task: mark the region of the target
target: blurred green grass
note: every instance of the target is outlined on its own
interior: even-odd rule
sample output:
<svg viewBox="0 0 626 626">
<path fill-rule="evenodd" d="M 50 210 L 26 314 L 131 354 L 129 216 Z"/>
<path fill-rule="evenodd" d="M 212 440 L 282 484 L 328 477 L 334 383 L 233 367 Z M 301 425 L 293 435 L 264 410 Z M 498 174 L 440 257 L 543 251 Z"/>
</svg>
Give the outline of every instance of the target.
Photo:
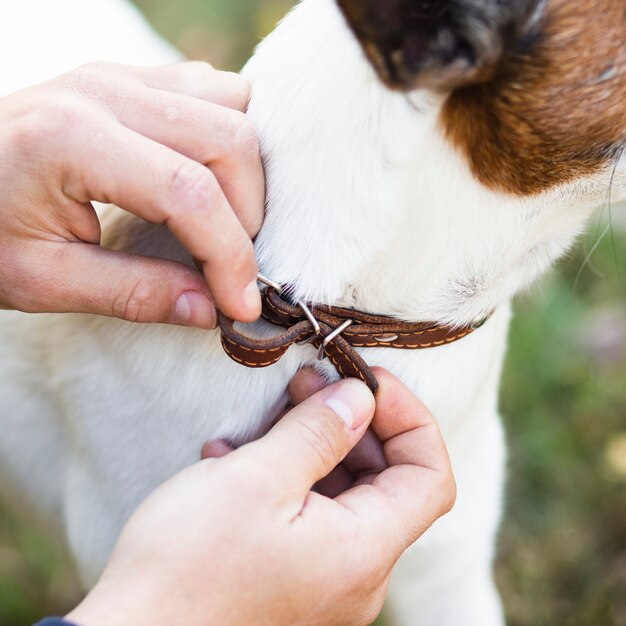
<svg viewBox="0 0 626 626">
<path fill-rule="evenodd" d="M 238 70 L 252 52 L 254 46 L 262 37 L 273 29 L 276 23 L 294 3 L 293 0 L 176 0 L 135 0 L 135 4 L 147 15 L 157 30 L 163 33 L 191 58 L 207 60 L 216 66 L 226 69 Z"/>
<path fill-rule="evenodd" d="M 557 273 L 551 276 L 534 296 L 517 305 L 503 387 L 502 404 L 511 450 L 507 517 L 501 539 L 498 579 L 506 600 L 511 626 L 549 625 L 586 626 L 626 626 L 626 237 L 623 232 L 605 238 L 583 272 L 586 250 L 598 240 L 593 232 Z"/>
<path fill-rule="evenodd" d="M 505 599 L 510 626 L 626 626 L 626 226 L 622 214 L 622 227 L 603 240 L 589 262 L 585 264 L 586 253 L 596 242 L 600 228 L 595 228 L 562 267 L 517 304 L 504 380 L 501 403 L 510 442 L 510 473 L 506 519 L 500 541 L 497 579 Z M 77 600 L 79 592 L 63 549 L 9 504 L 0 505 L 0 626 L 27 626 L 46 614 L 62 614 Z M 223 68 L 238 69 L 258 40 L 292 4 L 289 0 L 136 0 L 156 27 L 191 57 L 205 59 Z M 614 208 L 616 218 L 625 209 Z"/>
</svg>

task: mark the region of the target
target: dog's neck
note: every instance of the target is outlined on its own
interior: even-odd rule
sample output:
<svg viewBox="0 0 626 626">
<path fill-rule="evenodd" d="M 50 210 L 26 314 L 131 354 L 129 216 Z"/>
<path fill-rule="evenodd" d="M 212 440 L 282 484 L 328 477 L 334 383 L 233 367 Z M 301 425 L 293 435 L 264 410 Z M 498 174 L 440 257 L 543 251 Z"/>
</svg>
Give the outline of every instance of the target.
<svg viewBox="0 0 626 626">
<path fill-rule="evenodd" d="M 406 95 L 388 90 L 380 83 L 332 0 L 305 0 L 261 46 L 245 70 L 254 87 L 250 113 L 260 133 L 268 182 L 267 219 L 256 244 L 263 271 L 276 280 L 297 286 L 297 297 L 393 315 L 408 320 L 431 320 L 464 324 L 479 319 L 533 281 L 569 248 L 593 209 L 605 200 L 611 172 L 525 198 L 491 191 L 475 178 L 467 161 L 443 137 L 439 121 L 443 98 L 424 91 Z"/>
</svg>

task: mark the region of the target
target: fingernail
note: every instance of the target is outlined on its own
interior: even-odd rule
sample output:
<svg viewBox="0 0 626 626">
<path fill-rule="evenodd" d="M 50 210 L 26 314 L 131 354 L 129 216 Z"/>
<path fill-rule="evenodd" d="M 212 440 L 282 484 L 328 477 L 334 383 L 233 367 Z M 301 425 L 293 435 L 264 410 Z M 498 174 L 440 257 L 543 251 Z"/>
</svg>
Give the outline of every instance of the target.
<svg viewBox="0 0 626 626">
<path fill-rule="evenodd" d="M 186 292 L 180 296 L 176 303 L 175 310 L 175 322 L 179 324 L 205 329 L 211 329 L 215 327 L 216 321 L 216 317 L 214 305 L 211 302 L 204 294 L 197 292 Z"/>
<path fill-rule="evenodd" d="M 258 311 L 260 315 L 261 304 L 261 300 L 259 288 L 256 279 L 249 283 L 244 290 L 243 296 L 246 307 L 250 310 Z"/>
<path fill-rule="evenodd" d="M 201 450 L 201 460 L 222 458 L 233 452 L 234 448 L 224 440 L 213 440 L 205 443 Z"/>
<path fill-rule="evenodd" d="M 373 411 L 374 405 L 374 399 L 372 394 L 365 384 L 355 379 L 347 379 L 329 388 L 331 393 L 324 401 L 346 425 L 349 429 L 354 430 L 358 429 L 361 425 L 369 419 Z"/>
</svg>

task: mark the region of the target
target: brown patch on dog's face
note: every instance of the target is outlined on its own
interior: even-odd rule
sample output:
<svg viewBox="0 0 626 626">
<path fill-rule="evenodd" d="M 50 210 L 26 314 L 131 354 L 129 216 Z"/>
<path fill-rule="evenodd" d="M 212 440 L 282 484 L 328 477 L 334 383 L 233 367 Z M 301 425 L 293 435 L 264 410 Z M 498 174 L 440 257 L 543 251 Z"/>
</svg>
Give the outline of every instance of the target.
<svg viewBox="0 0 626 626">
<path fill-rule="evenodd" d="M 530 195 L 594 173 L 607 166 L 623 146 L 626 136 L 626 0 L 419 0 L 337 0 L 341 8 L 382 80 L 392 88 L 409 91 L 420 87 L 450 93 L 440 118 L 446 137 L 465 155 L 477 179 L 489 188 L 519 195 Z"/>
<path fill-rule="evenodd" d="M 626 135 L 626 4 L 623 0 L 551 0 L 548 4 L 535 40 L 528 48 L 512 46 L 491 82 L 461 89 L 452 94 L 443 111 L 442 120 L 447 137 L 466 155 L 477 178 L 488 187 L 510 193 L 526 195 L 538 193 L 560 184 L 591 175 L 606 167 L 622 148 Z"/>
</svg>

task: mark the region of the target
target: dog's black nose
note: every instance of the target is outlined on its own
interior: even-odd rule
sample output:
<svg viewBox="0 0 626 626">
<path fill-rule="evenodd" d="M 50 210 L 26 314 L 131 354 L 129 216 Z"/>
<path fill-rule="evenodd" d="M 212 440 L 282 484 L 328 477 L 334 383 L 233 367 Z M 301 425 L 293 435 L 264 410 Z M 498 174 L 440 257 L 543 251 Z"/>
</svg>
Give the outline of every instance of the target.
<svg viewBox="0 0 626 626">
<path fill-rule="evenodd" d="M 407 17 L 411 20 L 430 20 L 439 18 L 443 15 L 451 4 L 450 0 L 423 0 L 408 5 L 407 10 Z"/>
<path fill-rule="evenodd" d="M 393 87 L 406 90 L 422 86 L 446 89 L 489 79 L 498 62 L 519 36 L 542 0 L 337 0 L 348 21 L 383 80 Z"/>
</svg>

